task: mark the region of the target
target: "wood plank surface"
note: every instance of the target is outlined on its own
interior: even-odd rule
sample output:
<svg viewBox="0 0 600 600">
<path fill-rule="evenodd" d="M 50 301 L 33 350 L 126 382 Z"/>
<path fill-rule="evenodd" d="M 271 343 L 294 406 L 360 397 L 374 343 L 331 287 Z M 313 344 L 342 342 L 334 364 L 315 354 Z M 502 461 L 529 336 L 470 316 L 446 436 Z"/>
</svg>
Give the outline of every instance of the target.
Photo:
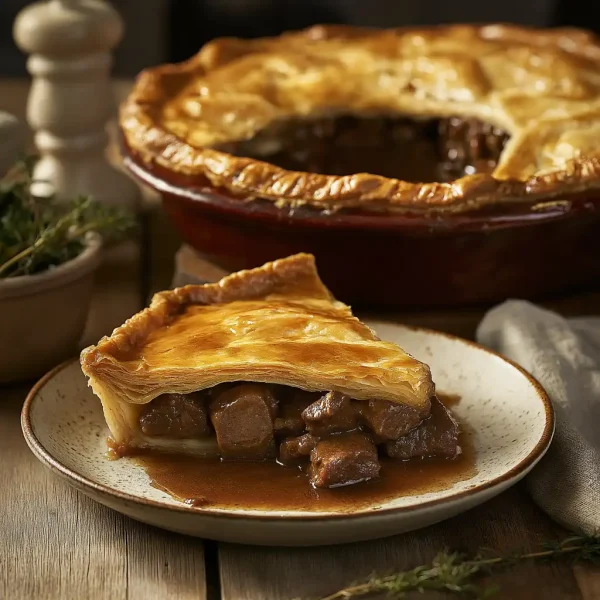
<svg viewBox="0 0 600 600">
<path fill-rule="evenodd" d="M 489 502 L 462 515 L 419 531 L 381 540 L 347 545 L 316 548 L 261 548 L 222 544 L 219 553 L 222 599 L 227 600 L 286 600 L 320 598 L 376 573 L 384 574 L 400 570 L 406 570 L 431 561 L 435 554 L 446 547 L 462 552 L 475 553 L 482 546 L 506 551 L 533 550 L 539 540 L 566 535 L 538 510 L 521 487 L 517 486 Z M 500 590 L 492 598 L 511 600 L 580 600 L 582 596 L 572 569 L 567 563 L 555 564 L 524 564 L 480 582 L 483 588 L 494 587 Z M 451 596 L 432 592 L 407 597 L 431 599 Z M 586 594 L 585 599 L 598 598 Z"/>
</svg>

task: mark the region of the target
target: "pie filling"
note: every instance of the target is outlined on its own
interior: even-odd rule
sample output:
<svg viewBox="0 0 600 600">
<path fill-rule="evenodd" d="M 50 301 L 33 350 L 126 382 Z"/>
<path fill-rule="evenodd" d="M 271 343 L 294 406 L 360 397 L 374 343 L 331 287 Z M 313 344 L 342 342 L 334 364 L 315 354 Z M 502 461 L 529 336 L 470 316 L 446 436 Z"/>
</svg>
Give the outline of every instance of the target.
<svg viewBox="0 0 600 600">
<path fill-rule="evenodd" d="M 191 394 L 164 394 L 143 407 L 139 417 L 139 427 L 145 438 L 186 440 L 215 438 L 222 460 L 256 461 L 274 459 L 283 465 L 307 469 L 312 485 L 321 489 L 352 484 L 379 477 L 379 454 L 399 459 L 434 457 L 455 458 L 460 452 L 457 421 L 436 397 L 432 397 L 430 415 L 424 419 L 414 408 L 382 400 L 358 401 L 338 392 L 308 392 L 295 388 L 259 383 L 241 382 L 221 385 Z"/>
<path fill-rule="evenodd" d="M 350 115 L 312 120 L 294 120 L 283 122 L 264 130 L 251 140 L 235 143 L 223 149 L 238 156 L 257 158 L 291 171 L 301 171 L 341 176 L 365 172 L 415 183 L 448 182 L 466 175 L 481 173 L 489 174 L 494 171 L 509 135 L 501 129 L 477 119 L 456 117 L 426 120 L 418 120 L 405 117 L 383 117 L 359 118 Z"/>
</svg>

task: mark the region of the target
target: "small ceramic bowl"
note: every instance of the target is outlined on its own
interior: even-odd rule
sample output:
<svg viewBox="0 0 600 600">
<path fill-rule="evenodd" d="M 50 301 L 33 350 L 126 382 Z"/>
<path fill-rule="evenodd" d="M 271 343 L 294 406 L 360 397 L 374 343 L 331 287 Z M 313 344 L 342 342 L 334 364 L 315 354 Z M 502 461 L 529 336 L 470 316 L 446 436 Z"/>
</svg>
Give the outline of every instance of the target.
<svg viewBox="0 0 600 600">
<path fill-rule="evenodd" d="M 95 234 L 87 238 L 86 247 L 80 255 L 65 264 L 35 275 L 22 276 L 0 280 L 0 383 L 22 381 L 39 377 L 49 369 L 75 353 L 84 329 L 91 299 L 94 273 L 101 260 L 101 238 Z"/>
</svg>

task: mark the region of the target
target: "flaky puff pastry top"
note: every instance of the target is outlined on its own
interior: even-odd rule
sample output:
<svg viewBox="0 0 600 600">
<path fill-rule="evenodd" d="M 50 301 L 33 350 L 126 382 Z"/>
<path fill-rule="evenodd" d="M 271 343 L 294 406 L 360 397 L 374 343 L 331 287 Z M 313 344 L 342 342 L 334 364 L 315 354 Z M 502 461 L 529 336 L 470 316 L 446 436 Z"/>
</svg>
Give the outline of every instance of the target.
<svg viewBox="0 0 600 600">
<path fill-rule="evenodd" d="M 382 211 L 464 211 L 500 202 L 531 201 L 584 190 L 600 183 L 600 45 L 592 35 L 576 29 L 543 30 L 501 25 L 445 26 L 427 29 L 372 30 L 342 26 L 320 26 L 274 38 L 251 40 L 224 38 L 208 43 L 189 62 L 150 69 L 142 73 L 120 111 L 120 123 L 126 146 L 136 162 L 159 166 L 168 172 L 190 177 L 194 184 L 215 186 L 243 200 L 268 199 L 280 206 L 308 205 L 331 210 L 348 207 Z M 511 136 L 493 173 L 468 175 L 450 183 L 412 183 L 365 173 L 345 176 L 289 171 L 262 160 L 234 156 L 226 151 L 229 144 L 253 139 L 257 134 L 289 119 L 339 115 L 405 115 L 417 118 L 474 117 L 506 130 Z"/>
<path fill-rule="evenodd" d="M 144 404 L 164 393 L 189 393 L 227 382 L 250 381 L 285 385 L 312 391 L 339 391 L 359 400 L 377 399 L 406 404 L 427 416 L 434 389 L 429 368 L 407 354 L 395 344 L 379 340 L 373 331 L 353 316 L 349 307 L 335 300 L 319 279 L 312 254 L 298 254 L 254 269 L 235 273 L 214 284 L 192 285 L 156 294 L 148 308 L 134 316 L 95 346 L 85 349 L 81 355 L 81 365 L 94 391 L 110 410 L 123 404 Z"/>
</svg>

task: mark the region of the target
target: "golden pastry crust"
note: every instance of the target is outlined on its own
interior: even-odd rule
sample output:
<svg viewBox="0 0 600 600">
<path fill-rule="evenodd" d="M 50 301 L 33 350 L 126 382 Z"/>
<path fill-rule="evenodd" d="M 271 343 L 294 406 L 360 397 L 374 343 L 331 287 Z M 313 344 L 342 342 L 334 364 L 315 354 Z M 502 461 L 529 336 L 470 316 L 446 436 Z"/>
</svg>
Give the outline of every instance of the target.
<svg viewBox="0 0 600 600">
<path fill-rule="evenodd" d="M 573 29 L 543 30 L 501 25 L 459 26 L 424 29 L 373 30 L 341 26 L 319 26 L 273 38 L 250 40 L 222 38 L 205 45 L 197 55 L 185 63 L 157 67 L 143 72 L 119 114 L 125 143 L 135 159 L 224 190 L 244 200 L 263 198 L 282 206 L 310 205 L 324 209 L 355 208 L 402 211 L 463 211 L 500 202 L 535 201 L 600 185 L 600 152 L 597 143 L 600 120 L 600 43 L 589 33 Z M 343 176 L 291 171 L 260 160 L 229 155 L 226 144 L 250 139 L 273 124 L 295 118 L 314 118 L 337 114 L 401 114 L 418 118 L 456 116 L 478 118 L 506 130 L 511 136 L 493 173 L 469 175 L 449 183 L 412 183 L 365 173 Z"/>
<path fill-rule="evenodd" d="M 214 284 L 192 285 L 156 294 L 150 305 L 97 344 L 84 350 L 81 355 L 81 364 L 91 386 L 102 402 L 106 418 L 114 438 L 119 442 L 127 442 L 136 432 L 139 407 L 164 393 L 189 393 L 233 381 L 253 381 L 278 384 L 314 391 L 339 391 L 359 400 L 379 399 L 410 405 L 427 416 L 434 389 L 429 368 L 393 344 L 379 340 L 373 331 L 353 316 L 349 307 L 335 300 L 319 278 L 312 255 L 298 254 L 254 269 L 235 273 Z"/>
</svg>

